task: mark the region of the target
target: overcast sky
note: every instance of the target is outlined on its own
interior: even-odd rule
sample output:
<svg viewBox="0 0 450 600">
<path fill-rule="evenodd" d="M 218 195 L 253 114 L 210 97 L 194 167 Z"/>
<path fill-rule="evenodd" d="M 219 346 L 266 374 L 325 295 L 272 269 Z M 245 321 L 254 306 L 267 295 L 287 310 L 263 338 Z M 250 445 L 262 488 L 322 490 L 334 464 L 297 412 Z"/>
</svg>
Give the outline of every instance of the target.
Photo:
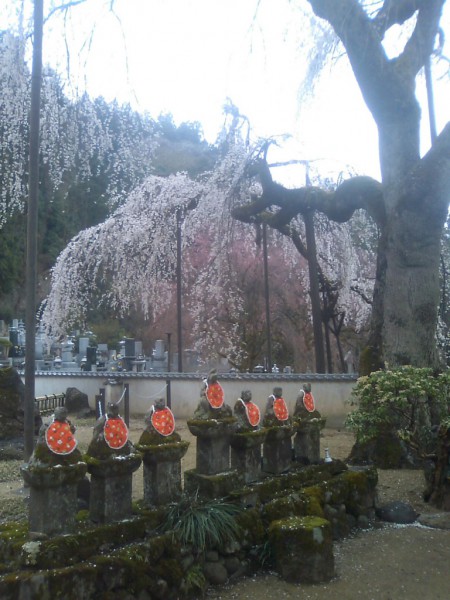
<svg viewBox="0 0 450 600">
<path fill-rule="evenodd" d="M 290 134 L 293 138 L 283 146 L 282 159 L 327 159 L 327 170 L 335 167 L 338 172 L 346 163 L 363 173 L 379 176 L 377 136 L 375 125 L 344 58 L 325 72 L 316 99 L 308 104 L 299 104 L 299 90 L 305 70 L 305 58 L 308 47 L 308 32 L 298 10 L 286 0 L 145 0 L 115 0 L 115 14 L 106 12 L 104 0 L 90 0 L 72 10 L 72 20 L 66 20 L 65 35 L 70 48 L 70 70 L 80 89 L 86 86 L 91 96 L 102 96 L 108 101 L 130 102 L 137 110 L 149 112 L 154 119 L 162 113 L 172 113 L 175 121 L 199 121 L 209 142 L 214 142 L 224 120 L 222 108 L 227 97 L 249 118 L 254 136 L 265 137 Z M 60 29 L 61 19 L 52 19 L 46 27 L 44 42 L 45 60 L 66 69 L 66 55 Z M 450 84 L 436 86 L 437 117 L 439 130 L 450 118 Z M 450 33 L 450 11 L 447 5 L 446 22 Z M 418 85 L 418 94 L 424 98 L 424 83 Z M 429 131 L 427 125 L 424 129 L 426 140 Z M 296 3 L 307 7 L 307 1 Z"/>
</svg>

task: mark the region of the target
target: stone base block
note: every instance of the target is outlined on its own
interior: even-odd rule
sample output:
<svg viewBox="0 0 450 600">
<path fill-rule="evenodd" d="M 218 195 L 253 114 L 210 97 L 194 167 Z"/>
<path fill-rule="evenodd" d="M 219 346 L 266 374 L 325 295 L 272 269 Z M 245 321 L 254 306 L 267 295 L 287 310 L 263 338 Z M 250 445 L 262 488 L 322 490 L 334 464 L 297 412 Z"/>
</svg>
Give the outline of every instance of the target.
<svg viewBox="0 0 450 600">
<path fill-rule="evenodd" d="M 292 452 L 291 437 L 286 437 L 281 439 L 273 439 L 267 438 L 263 445 L 263 457 L 262 470 L 267 473 L 274 474 L 280 474 L 289 470 L 292 463 Z"/>
<path fill-rule="evenodd" d="M 80 480 L 84 478 L 87 466 L 83 461 L 73 464 L 42 467 L 36 467 L 26 464 L 21 467 L 21 472 L 25 482 L 30 487 L 29 512 L 29 531 L 51 535 L 71 533 L 74 528 L 78 505 L 77 498 L 77 487 Z"/>
<path fill-rule="evenodd" d="M 257 481 L 261 476 L 261 445 L 252 448 L 240 449 L 231 448 L 231 468 L 240 472 L 245 483 L 249 483 Z"/>
<path fill-rule="evenodd" d="M 88 466 L 88 470 L 91 475 L 90 506 L 89 507 L 91 520 L 98 523 L 121 520 L 132 514 L 132 475 L 139 467 L 142 461 L 139 453 L 122 456 L 116 456 L 103 461 L 91 462 Z"/>
<path fill-rule="evenodd" d="M 208 475 L 213 475 L 227 470 L 230 466 L 230 453 L 229 436 L 219 436 L 216 438 L 206 438 L 198 437 L 196 443 L 196 467 L 199 472 Z"/>
<path fill-rule="evenodd" d="M 277 571 L 283 579 L 290 582 L 301 583 L 319 583 L 329 581 L 335 575 L 331 522 L 319 517 L 308 517 L 292 517 L 272 522 L 269 528 L 269 540 L 274 550 Z"/>
<path fill-rule="evenodd" d="M 225 472 L 214 475 L 206 475 L 199 473 L 195 470 L 189 470 L 184 472 L 184 484 L 185 492 L 189 494 L 194 494 L 198 492 L 199 496 L 204 499 L 208 499 L 221 498 L 227 496 L 233 490 L 242 486 L 243 481 L 239 473 L 235 470 Z"/>
<path fill-rule="evenodd" d="M 320 428 L 319 424 L 307 424 L 298 429 L 294 439 L 294 454 L 295 460 L 305 465 L 312 464 L 318 464 L 320 461 Z"/>
<path fill-rule="evenodd" d="M 72 533 L 75 526 L 75 519 L 77 511 L 77 484 L 73 483 L 51 488 L 31 488 L 29 502 L 29 528 L 30 532 L 37 532 L 52 535 Z"/>
<path fill-rule="evenodd" d="M 144 482 L 144 504 L 147 506 L 159 506 L 164 504 L 179 501 L 182 492 L 181 465 L 180 460 L 172 462 L 163 462 L 151 464 L 144 462 L 143 472 Z"/>
<path fill-rule="evenodd" d="M 91 520 L 97 523 L 106 523 L 110 521 L 119 521 L 131 515 L 132 511 L 132 474 L 126 474 L 113 477 L 101 478 L 91 475 L 90 508 L 90 516 Z"/>
</svg>

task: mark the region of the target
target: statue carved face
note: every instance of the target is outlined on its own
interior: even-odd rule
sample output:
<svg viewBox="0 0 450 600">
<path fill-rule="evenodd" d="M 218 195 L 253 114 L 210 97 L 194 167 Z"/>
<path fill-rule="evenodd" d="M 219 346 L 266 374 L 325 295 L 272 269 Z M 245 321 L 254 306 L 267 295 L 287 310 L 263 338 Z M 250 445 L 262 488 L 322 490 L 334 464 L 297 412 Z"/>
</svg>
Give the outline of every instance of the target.
<svg viewBox="0 0 450 600">
<path fill-rule="evenodd" d="M 282 388 L 280 387 L 277 387 L 273 388 L 273 395 L 278 398 L 280 398 L 282 395 Z"/>
</svg>

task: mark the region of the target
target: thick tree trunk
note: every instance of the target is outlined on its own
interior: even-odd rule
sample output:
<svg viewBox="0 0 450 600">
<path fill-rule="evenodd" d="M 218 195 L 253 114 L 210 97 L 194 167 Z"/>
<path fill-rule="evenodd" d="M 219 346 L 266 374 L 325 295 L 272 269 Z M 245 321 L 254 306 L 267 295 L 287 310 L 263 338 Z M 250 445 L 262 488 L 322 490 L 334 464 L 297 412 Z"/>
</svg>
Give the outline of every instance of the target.
<svg viewBox="0 0 450 600">
<path fill-rule="evenodd" d="M 428 62 L 433 49 L 445 0 L 385 2 L 373 19 L 356 0 L 344 0 L 338 3 L 331 0 L 309 0 L 317 16 L 324 18 L 331 24 L 344 45 L 353 71 L 367 105 L 378 127 L 381 170 L 383 187 L 384 218 L 378 221 L 380 231 L 370 344 L 361 361 L 360 372 L 365 373 L 380 367 L 407 364 L 418 366 L 437 366 L 439 362 L 436 342 L 437 312 L 439 301 L 439 264 L 440 242 L 448 205 L 449 162 L 448 143 L 441 146 L 442 156 L 431 150 L 431 157 L 420 159 L 420 109 L 415 94 L 415 82 L 418 72 Z M 413 34 L 398 57 L 389 60 L 381 43 L 385 33 L 394 23 L 401 25 L 415 14 L 417 18 Z"/>
<path fill-rule="evenodd" d="M 441 175 L 449 169 L 446 144 L 442 144 L 442 155 L 435 165 L 428 155 L 421 160 L 418 156 L 418 148 L 411 150 L 413 140 L 417 139 L 414 132 L 418 127 L 418 119 L 411 110 L 408 128 L 403 120 L 397 128 L 390 123 L 380 125 L 380 142 L 385 139 L 385 144 L 379 148 L 382 159 L 384 202 L 387 217 L 381 225 L 381 235 L 378 252 L 378 268 L 374 299 L 372 321 L 372 353 L 369 371 L 377 367 L 410 364 L 416 366 L 439 366 L 441 361 L 437 348 L 436 339 L 439 299 L 439 272 L 440 244 L 447 213 L 448 197 L 447 177 Z M 410 133 L 405 147 L 405 129 Z M 382 132 L 390 129 L 389 136 Z M 435 172 L 436 168 L 440 170 L 439 176 Z"/>
<path fill-rule="evenodd" d="M 396 218 L 388 219 L 387 234 L 388 244 L 386 250 L 386 284 L 384 294 L 384 315 L 382 333 L 384 343 L 383 354 L 385 362 L 392 366 L 405 364 L 437 366 L 438 362 L 435 334 L 436 330 L 439 299 L 439 267 L 440 243 L 443 222 L 425 221 L 412 211 L 397 211 Z"/>
</svg>

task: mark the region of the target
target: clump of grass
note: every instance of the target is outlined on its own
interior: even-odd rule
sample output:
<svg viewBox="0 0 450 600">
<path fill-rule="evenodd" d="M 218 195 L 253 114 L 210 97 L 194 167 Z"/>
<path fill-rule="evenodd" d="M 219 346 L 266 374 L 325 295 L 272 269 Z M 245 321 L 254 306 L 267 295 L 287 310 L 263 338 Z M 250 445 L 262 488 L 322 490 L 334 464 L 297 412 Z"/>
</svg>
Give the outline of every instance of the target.
<svg viewBox="0 0 450 600">
<path fill-rule="evenodd" d="M 199 552 L 203 551 L 207 548 L 221 547 L 231 541 L 237 540 L 241 531 L 240 527 L 236 521 L 235 516 L 243 510 L 240 506 L 219 500 L 213 500 L 205 502 L 200 501 L 197 494 L 192 496 L 184 495 L 180 501 L 169 509 L 166 520 L 163 526 L 163 531 L 171 531 L 175 538 L 183 545 L 191 546 Z"/>
</svg>

